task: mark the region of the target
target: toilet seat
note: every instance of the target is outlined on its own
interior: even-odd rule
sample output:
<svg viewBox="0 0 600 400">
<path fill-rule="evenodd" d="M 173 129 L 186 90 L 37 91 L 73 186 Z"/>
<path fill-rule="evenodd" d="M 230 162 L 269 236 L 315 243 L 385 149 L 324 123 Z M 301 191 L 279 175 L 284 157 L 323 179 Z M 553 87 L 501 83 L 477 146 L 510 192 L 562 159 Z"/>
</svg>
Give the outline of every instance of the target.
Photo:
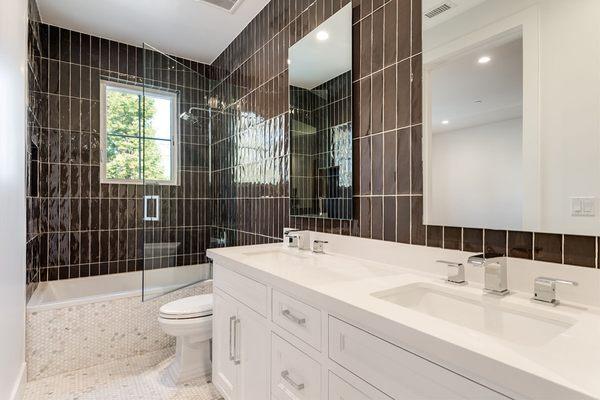
<svg viewBox="0 0 600 400">
<path fill-rule="evenodd" d="M 213 300 L 213 294 L 206 294 L 204 295 L 200 295 L 183 298 L 166 304 L 160 308 L 159 313 L 160 318 L 177 320 L 178 319 L 191 319 L 212 316 Z"/>
</svg>

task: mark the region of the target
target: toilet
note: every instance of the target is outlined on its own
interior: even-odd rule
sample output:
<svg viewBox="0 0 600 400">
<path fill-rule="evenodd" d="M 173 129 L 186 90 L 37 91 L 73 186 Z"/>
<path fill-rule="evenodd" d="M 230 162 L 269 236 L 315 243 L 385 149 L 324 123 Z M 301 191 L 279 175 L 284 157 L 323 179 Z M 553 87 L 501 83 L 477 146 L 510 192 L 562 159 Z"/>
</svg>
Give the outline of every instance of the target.
<svg viewBox="0 0 600 400">
<path fill-rule="evenodd" d="M 176 337 L 176 352 L 175 359 L 169 367 L 170 372 L 177 384 L 209 374 L 211 370 L 211 353 L 213 294 L 206 294 L 184 298 L 165 304 L 160 308 L 158 320 L 162 329 L 166 334 Z"/>
</svg>

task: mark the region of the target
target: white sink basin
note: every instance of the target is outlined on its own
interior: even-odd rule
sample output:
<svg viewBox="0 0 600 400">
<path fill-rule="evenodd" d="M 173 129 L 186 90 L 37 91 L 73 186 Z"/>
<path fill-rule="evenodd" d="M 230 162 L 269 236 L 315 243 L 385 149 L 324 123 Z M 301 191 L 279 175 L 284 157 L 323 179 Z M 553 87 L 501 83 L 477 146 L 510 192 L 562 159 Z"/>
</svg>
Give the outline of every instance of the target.
<svg viewBox="0 0 600 400">
<path fill-rule="evenodd" d="M 540 346 L 565 332 L 574 325 L 575 321 L 549 312 L 545 312 L 537 308 L 507 304 L 498 298 L 493 298 L 488 295 L 476 295 L 453 288 L 448 288 L 426 283 L 414 283 L 408 285 L 372 294 L 372 296 L 427 315 L 499 338 L 526 346 Z"/>
<path fill-rule="evenodd" d="M 302 253 L 296 249 L 272 249 L 270 250 L 264 250 L 252 251 L 241 253 L 245 256 L 252 257 L 264 257 L 277 258 L 275 259 L 281 258 L 292 257 L 300 259 L 304 259 L 307 258 L 307 255 Z"/>
</svg>

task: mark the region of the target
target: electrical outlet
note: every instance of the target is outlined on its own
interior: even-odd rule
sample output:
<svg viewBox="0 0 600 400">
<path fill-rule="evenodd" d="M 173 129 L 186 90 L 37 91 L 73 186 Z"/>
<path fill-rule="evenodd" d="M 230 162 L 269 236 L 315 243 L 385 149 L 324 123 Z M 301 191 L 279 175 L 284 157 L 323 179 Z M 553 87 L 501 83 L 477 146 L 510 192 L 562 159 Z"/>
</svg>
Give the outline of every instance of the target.
<svg viewBox="0 0 600 400">
<path fill-rule="evenodd" d="M 572 197 L 571 200 L 571 215 L 573 216 L 594 217 L 596 214 L 596 197 Z"/>
</svg>

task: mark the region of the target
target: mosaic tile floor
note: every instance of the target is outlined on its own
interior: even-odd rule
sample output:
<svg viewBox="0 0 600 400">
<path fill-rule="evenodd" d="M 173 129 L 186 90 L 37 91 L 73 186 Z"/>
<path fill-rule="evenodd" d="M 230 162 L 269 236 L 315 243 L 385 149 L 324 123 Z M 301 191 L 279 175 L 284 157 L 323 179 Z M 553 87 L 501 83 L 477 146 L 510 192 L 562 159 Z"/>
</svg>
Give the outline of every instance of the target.
<svg viewBox="0 0 600 400">
<path fill-rule="evenodd" d="M 26 385 L 24 400 L 217 400 L 221 398 L 214 386 L 206 381 L 207 377 L 176 385 L 170 373 L 168 366 L 173 356 L 173 349 L 167 349 L 96 366 L 31 382 Z"/>
</svg>

